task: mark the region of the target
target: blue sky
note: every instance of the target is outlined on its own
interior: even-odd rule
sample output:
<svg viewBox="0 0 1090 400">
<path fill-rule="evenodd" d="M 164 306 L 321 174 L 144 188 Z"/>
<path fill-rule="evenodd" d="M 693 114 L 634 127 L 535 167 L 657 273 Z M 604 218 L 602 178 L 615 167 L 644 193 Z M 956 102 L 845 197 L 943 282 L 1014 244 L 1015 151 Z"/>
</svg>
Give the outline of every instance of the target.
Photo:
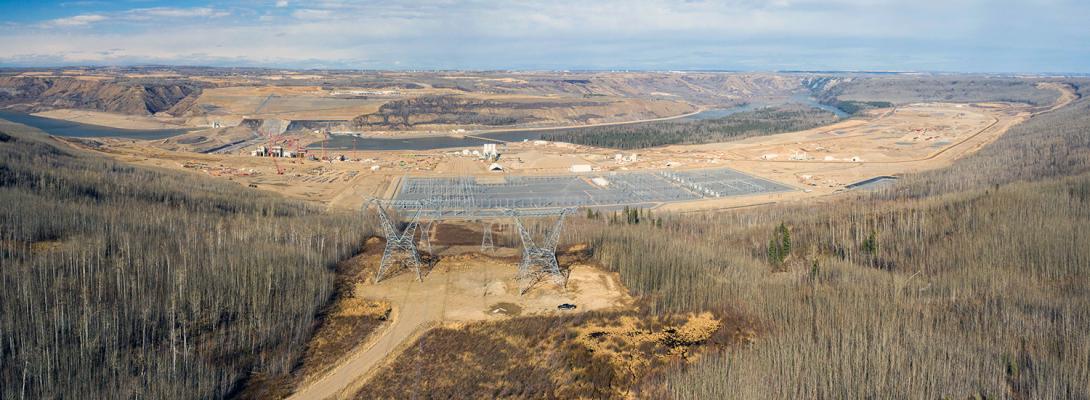
<svg viewBox="0 0 1090 400">
<path fill-rule="evenodd" d="M 0 66 L 116 65 L 149 64 L 374 69 L 537 69 L 896 70 L 967 72 L 1090 72 L 1090 1 L 1080 0 L 735 0 L 713 1 L 622 0 L 486 1 L 481 0 L 365 1 L 327 0 L 248 0 L 229 2 L 132 0 L 104 1 L 0 1 Z"/>
</svg>

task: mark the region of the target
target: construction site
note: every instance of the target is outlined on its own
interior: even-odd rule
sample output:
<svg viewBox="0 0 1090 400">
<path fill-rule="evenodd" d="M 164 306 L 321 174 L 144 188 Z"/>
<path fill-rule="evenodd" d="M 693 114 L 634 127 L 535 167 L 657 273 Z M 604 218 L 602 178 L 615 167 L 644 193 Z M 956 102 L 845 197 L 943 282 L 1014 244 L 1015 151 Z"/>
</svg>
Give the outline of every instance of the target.
<svg viewBox="0 0 1090 400">
<path fill-rule="evenodd" d="M 682 142 L 637 148 L 614 148 L 546 139 L 546 134 L 561 128 L 576 137 L 581 130 L 634 125 L 654 130 L 669 122 L 716 120 L 766 109 L 745 107 L 747 101 L 789 100 L 803 91 L 800 77 L 751 78 L 765 85 L 745 94 L 711 95 L 712 88 L 678 96 L 628 92 L 667 78 L 635 74 L 634 83 L 562 94 L 555 91 L 583 80 L 501 80 L 458 76 L 459 87 L 432 75 L 426 84 L 410 82 L 410 73 L 386 87 L 352 86 L 348 77 L 339 85 L 315 85 L 329 77 L 293 76 L 308 85 L 276 86 L 257 78 L 242 86 L 238 80 L 222 81 L 191 96 L 189 114 L 122 117 L 109 113 L 47 110 L 35 116 L 147 128 L 186 128 L 167 138 L 67 136 L 57 142 L 133 165 L 193 173 L 239 185 L 249 194 L 277 194 L 325 210 L 359 216 L 361 226 L 377 227 L 351 261 L 350 280 L 339 283 L 341 300 L 358 308 L 337 308 L 330 314 L 372 318 L 373 332 L 339 339 L 345 347 L 294 380 L 289 399 L 366 397 L 368 381 L 392 369 L 396 359 L 430 331 L 465 328 L 479 321 L 505 321 L 517 316 L 563 316 L 586 313 L 635 312 L 639 307 L 615 269 L 591 262 L 587 243 L 564 243 L 565 222 L 582 215 L 676 215 L 777 204 L 816 204 L 876 189 L 910 174 L 945 167 L 995 141 L 1013 126 L 1066 105 L 1076 98 L 1071 86 L 1041 82 L 1036 88 L 1060 94 L 1049 105 L 1012 101 L 907 101 L 896 104 L 876 102 L 857 112 L 826 115 L 834 122 L 810 125 L 805 129 L 752 132 L 730 140 Z M 689 348 L 706 342 L 722 323 L 716 318 L 695 315 L 673 325 L 691 328 L 681 334 L 678 327 L 649 327 L 621 318 L 578 334 L 588 348 L 606 354 L 664 346 L 645 356 L 611 361 L 616 365 L 646 367 L 652 360 L 681 359 Z M 789 115 L 822 113 L 817 102 L 784 110 Z M 680 92 L 691 84 L 674 82 L 668 86 Z M 750 332 L 740 328 L 731 334 L 747 338 Z"/>
<path fill-rule="evenodd" d="M 497 215 L 505 209 L 549 209 L 587 207 L 607 210 L 630 207 L 685 211 L 811 199 L 874 186 L 863 183 L 942 167 L 994 140 L 1009 128 L 1035 114 L 1067 105 L 1074 97 L 1071 87 L 1046 81 L 1027 87 L 1026 92 L 1060 94 L 1052 103 L 1028 96 L 1025 101 L 908 101 L 872 104 L 849 114 L 816 100 L 834 89 L 815 87 L 839 82 L 803 74 L 587 74 L 579 79 L 550 73 L 474 74 L 325 72 L 317 73 L 278 72 L 224 76 L 213 70 L 206 73 L 159 71 L 153 77 L 185 97 L 157 100 L 173 106 L 146 116 L 132 110 L 92 110 L 57 107 L 64 102 L 50 98 L 26 98 L 14 107 L 34 114 L 13 115 L 47 130 L 61 123 L 70 143 L 134 164 L 193 171 L 341 210 L 358 210 L 364 198 L 409 200 L 432 199 L 435 207 Z M 791 104 L 770 126 L 788 125 L 789 119 L 807 115 L 820 123 L 803 129 L 759 132 L 728 140 L 619 149 L 545 139 L 624 129 L 670 130 L 677 126 L 711 130 L 705 122 L 753 114 Z M 11 84 L 92 84 L 110 88 L 148 79 L 148 73 L 89 70 L 26 73 L 3 79 Z M 107 126 L 123 133 L 99 136 Z M 626 142 L 624 135 L 605 142 Z"/>
<path fill-rule="evenodd" d="M 466 148 L 400 151 L 328 149 L 314 138 L 304 147 L 305 136 L 269 133 L 231 151 L 203 154 L 162 148 L 159 143 L 112 138 L 72 139 L 73 144 L 94 149 L 126 162 L 175 169 L 194 170 L 249 186 L 342 209 L 358 209 L 366 197 L 406 200 L 435 199 L 435 205 L 447 210 L 472 209 L 493 214 L 506 208 L 529 209 L 580 207 L 615 209 L 624 206 L 681 210 L 713 209 L 728 206 L 802 200 L 849 191 L 876 177 L 890 177 L 942 167 L 992 141 L 1009 128 L 1035 113 L 1032 107 L 1010 103 L 955 104 L 951 103 L 923 103 L 876 110 L 820 128 L 713 144 L 675 145 L 630 151 L 622 151 L 540 140 L 492 143 Z"/>
</svg>

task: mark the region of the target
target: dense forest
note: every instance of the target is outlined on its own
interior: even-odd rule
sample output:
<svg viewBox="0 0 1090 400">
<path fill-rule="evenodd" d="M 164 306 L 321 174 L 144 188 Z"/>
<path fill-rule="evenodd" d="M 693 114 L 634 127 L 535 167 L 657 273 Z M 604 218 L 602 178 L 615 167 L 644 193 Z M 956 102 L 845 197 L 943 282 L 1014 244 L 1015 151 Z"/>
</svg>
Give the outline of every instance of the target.
<svg viewBox="0 0 1090 400">
<path fill-rule="evenodd" d="M 859 114 L 867 110 L 878 108 L 888 108 L 893 106 L 893 103 L 882 101 L 847 101 L 834 99 L 824 102 L 828 105 L 839 109 L 846 113 L 853 115 Z"/>
<path fill-rule="evenodd" d="M 299 361 L 316 326 L 315 317 L 334 294 L 334 263 L 356 252 L 369 232 L 354 216 L 336 215 L 227 182 L 130 166 L 78 151 L 14 124 L 0 124 L 0 287 L 0 398 L 223 398 L 237 395 L 250 378 L 288 374 Z"/>
<path fill-rule="evenodd" d="M 541 136 L 542 140 L 559 141 L 601 147 L 624 149 L 636 149 L 675 144 L 696 144 L 722 142 L 758 136 L 809 129 L 834 122 L 838 119 L 833 113 L 815 108 L 783 107 L 771 107 L 733 114 L 722 118 L 697 120 L 675 120 L 655 122 L 601 126 L 550 131 Z"/>
<path fill-rule="evenodd" d="M 447 95 L 433 95 L 390 101 L 382 105 L 377 112 L 358 116 L 351 121 L 354 127 L 381 127 L 393 129 L 407 129 L 417 125 L 434 124 L 462 124 L 492 126 L 499 126 L 533 122 L 537 118 L 532 116 L 511 116 L 497 115 L 495 110 L 545 110 L 553 108 L 565 108 L 602 105 L 602 102 L 583 101 L 577 102 L 556 102 L 538 101 L 526 102 L 476 99 Z"/>
</svg>

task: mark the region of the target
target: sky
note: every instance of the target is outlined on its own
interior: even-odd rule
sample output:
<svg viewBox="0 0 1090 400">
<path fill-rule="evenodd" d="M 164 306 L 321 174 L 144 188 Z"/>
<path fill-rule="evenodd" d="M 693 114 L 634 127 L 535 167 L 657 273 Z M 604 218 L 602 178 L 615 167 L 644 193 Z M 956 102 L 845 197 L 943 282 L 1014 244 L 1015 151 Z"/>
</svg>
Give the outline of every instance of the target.
<svg viewBox="0 0 1090 400">
<path fill-rule="evenodd" d="M 485 70 L 716 70 L 757 71 L 808 70 L 989 72 L 996 73 L 1090 73 L 1090 0 L 686 0 L 566 0 L 538 1 L 428 0 L 415 1 L 279 0 L 244 0 L 228 2 L 135 0 L 94 1 L 0 1 L 0 66 L 143 65 L 238 66 L 304 69 Z"/>
</svg>

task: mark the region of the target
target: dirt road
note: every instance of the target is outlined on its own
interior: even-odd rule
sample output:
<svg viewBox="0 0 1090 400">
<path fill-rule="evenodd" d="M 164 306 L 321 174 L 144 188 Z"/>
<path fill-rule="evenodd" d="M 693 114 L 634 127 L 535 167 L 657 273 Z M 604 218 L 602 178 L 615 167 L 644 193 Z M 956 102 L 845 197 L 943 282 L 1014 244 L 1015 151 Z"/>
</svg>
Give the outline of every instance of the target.
<svg viewBox="0 0 1090 400">
<path fill-rule="evenodd" d="M 580 312 L 626 306 L 631 300 L 614 275 L 586 266 L 578 265 L 572 268 L 566 289 L 561 289 L 547 283 L 540 283 L 525 295 L 518 294 L 514 265 L 501 261 L 473 256 L 456 256 L 442 259 L 435 269 L 420 282 L 415 279 L 415 274 L 403 272 L 378 284 L 365 283 L 357 285 L 356 296 L 364 298 L 381 299 L 389 302 L 394 308 L 390 324 L 327 374 L 305 385 L 288 399 L 295 400 L 313 400 L 350 397 L 360 387 L 385 363 L 389 361 L 431 328 L 443 322 L 460 322 L 502 319 L 508 314 L 530 314 L 555 313 L 557 305 L 563 303 L 577 304 Z M 515 304 L 519 310 L 496 311 L 496 304 Z"/>
<path fill-rule="evenodd" d="M 416 302 L 401 302 L 399 307 L 395 307 L 391 315 L 391 322 L 369 342 L 365 344 L 346 360 L 323 377 L 289 397 L 290 400 L 342 398 L 350 394 L 341 392 L 373 369 L 403 343 L 422 331 L 439 317 L 440 313 L 428 309 L 429 304 Z"/>
</svg>

